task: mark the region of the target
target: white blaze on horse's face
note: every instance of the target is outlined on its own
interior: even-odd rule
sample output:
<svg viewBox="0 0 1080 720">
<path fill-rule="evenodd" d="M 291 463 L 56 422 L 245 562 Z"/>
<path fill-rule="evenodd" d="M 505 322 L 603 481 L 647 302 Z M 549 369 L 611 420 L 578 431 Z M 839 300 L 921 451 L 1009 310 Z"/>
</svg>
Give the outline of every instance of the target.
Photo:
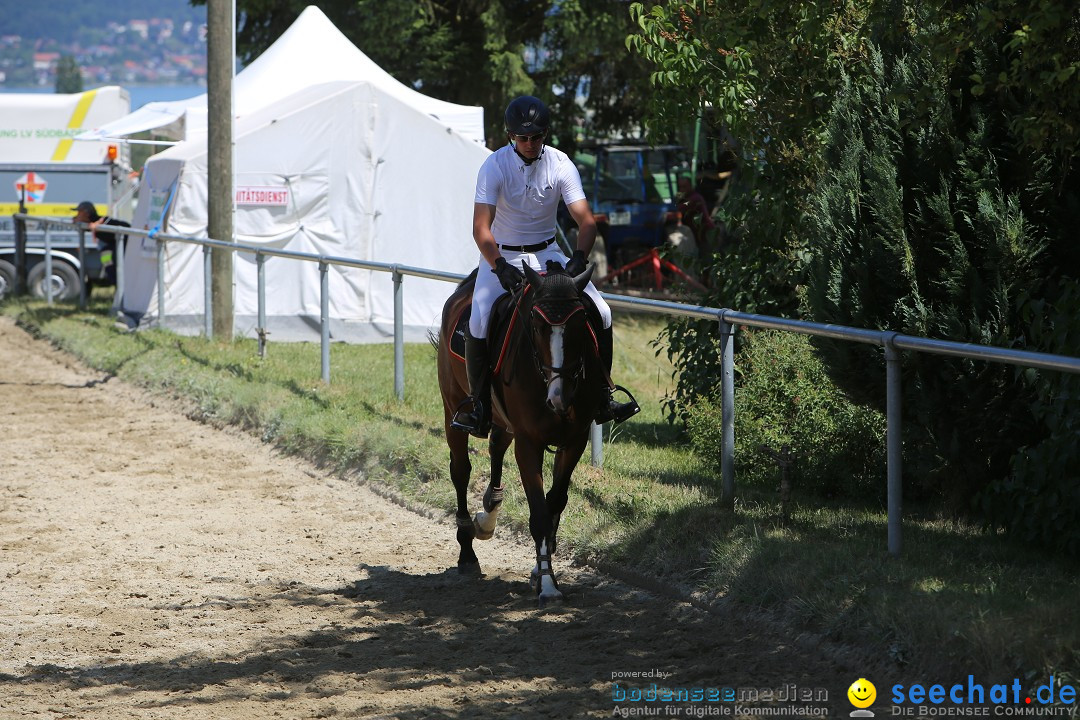
<svg viewBox="0 0 1080 720">
<path fill-rule="evenodd" d="M 547 401 L 549 406 L 557 412 L 565 412 L 566 408 L 563 379 L 561 374 L 557 374 L 549 380 L 547 390 Z M 552 326 L 550 341 L 551 365 L 556 368 L 562 368 L 564 364 L 564 349 L 565 327 L 562 325 Z"/>
</svg>

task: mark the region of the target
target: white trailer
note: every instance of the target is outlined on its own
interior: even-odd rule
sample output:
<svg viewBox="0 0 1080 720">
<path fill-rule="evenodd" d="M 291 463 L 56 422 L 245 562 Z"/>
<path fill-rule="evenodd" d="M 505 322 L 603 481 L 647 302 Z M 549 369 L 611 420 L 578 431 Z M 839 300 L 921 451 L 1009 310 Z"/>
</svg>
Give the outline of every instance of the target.
<svg viewBox="0 0 1080 720">
<path fill-rule="evenodd" d="M 130 99 L 126 90 L 115 85 L 73 94 L 0 94 L 0 298 L 14 287 L 18 263 L 25 262 L 29 286 L 34 294 L 44 295 L 43 232 L 31 225 L 22 257 L 17 257 L 13 215 L 18 212 L 45 217 L 71 219 L 73 207 L 85 199 L 94 203 L 100 215 L 130 219 L 133 183 L 127 145 L 114 142 L 75 140 L 75 136 L 130 114 Z M 53 297 L 77 298 L 83 278 L 96 278 L 101 269 L 96 246 L 90 241 L 82 264 L 78 255 L 78 231 L 53 230 L 50 237 L 55 251 L 52 264 Z"/>
</svg>

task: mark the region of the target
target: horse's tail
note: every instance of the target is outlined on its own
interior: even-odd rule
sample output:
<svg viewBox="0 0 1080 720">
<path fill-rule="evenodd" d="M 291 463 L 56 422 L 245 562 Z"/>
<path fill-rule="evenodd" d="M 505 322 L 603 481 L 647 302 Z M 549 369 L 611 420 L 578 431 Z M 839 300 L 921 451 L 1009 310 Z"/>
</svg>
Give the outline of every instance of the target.
<svg viewBox="0 0 1080 720">
<path fill-rule="evenodd" d="M 440 332 L 429 329 L 427 332 L 427 338 L 434 349 L 438 350 L 439 346 L 440 336 Z"/>
</svg>

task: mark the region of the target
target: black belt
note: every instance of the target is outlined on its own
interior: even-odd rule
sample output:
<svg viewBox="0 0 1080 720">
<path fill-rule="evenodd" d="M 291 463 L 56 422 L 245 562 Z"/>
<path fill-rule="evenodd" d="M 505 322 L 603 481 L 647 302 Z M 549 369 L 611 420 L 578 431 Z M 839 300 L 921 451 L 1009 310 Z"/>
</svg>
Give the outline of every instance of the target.
<svg viewBox="0 0 1080 720">
<path fill-rule="evenodd" d="M 546 241 L 528 245 L 510 245 L 500 244 L 497 246 L 501 249 L 520 252 L 536 252 L 544 249 L 556 241 L 554 236 Z"/>
</svg>

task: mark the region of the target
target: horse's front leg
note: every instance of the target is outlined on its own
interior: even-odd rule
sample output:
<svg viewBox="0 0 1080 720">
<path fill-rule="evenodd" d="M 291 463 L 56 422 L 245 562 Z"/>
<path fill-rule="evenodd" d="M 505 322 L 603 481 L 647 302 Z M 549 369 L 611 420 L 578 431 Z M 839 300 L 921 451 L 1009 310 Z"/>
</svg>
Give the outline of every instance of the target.
<svg viewBox="0 0 1080 720">
<path fill-rule="evenodd" d="M 503 499 L 503 488 L 502 484 L 503 462 L 505 454 L 513 437 L 502 428 L 492 424 L 489 446 L 489 452 L 491 460 L 490 480 L 483 498 L 483 510 L 476 513 L 473 520 L 476 530 L 476 539 L 485 540 L 492 538 L 497 522 L 497 518 Z"/>
<path fill-rule="evenodd" d="M 588 440 L 587 436 L 560 448 L 555 454 L 552 486 L 546 497 L 546 504 L 550 519 L 549 551 L 553 556 L 556 552 L 557 536 L 561 515 L 568 501 L 568 492 L 572 474 L 582 456 Z"/>
<path fill-rule="evenodd" d="M 528 501 L 530 512 L 530 531 L 535 543 L 536 553 L 536 565 L 530 582 L 535 582 L 539 607 L 543 607 L 550 602 L 559 602 L 564 598 L 557 585 L 551 560 L 551 553 L 550 549 L 552 538 L 550 517 L 547 510 L 543 484 L 542 467 L 544 446 L 534 442 L 531 438 L 526 440 L 519 436 L 515 440 L 515 455 L 521 475 L 522 484 Z"/>
<path fill-rule="evenodd" d="M 468 434 L 450 429 L 450 410 L 445 413 L 445 430 L 447 442 L 450 452 L 450 473 L 456 492 L 457 507 L 456 512 L 457 538 L 460 548 L 457 566 L 460 573 L 479 575 L 481 571 L 478 559 L 473 549 L 472 545 L 476 532 L 468 507 L 468 489 L 471 472 L 471 463 L 468 457 Z"/>
</svg>

